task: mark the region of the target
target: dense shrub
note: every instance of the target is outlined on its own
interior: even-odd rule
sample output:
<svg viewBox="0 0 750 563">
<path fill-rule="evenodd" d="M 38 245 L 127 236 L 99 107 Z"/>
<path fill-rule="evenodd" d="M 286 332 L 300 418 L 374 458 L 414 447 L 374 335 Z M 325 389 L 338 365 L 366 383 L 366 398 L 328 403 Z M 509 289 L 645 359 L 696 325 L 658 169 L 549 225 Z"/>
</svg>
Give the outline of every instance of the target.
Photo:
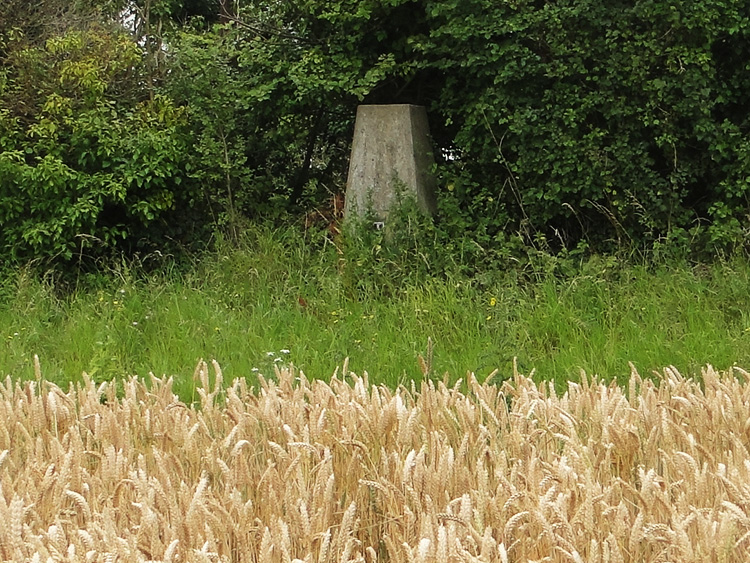
<svg viewBox="0 0 750 563">
<path fill-rule="evenodd" d="M 415 103 L 427 105 L 438 155 L 451 154 L 437 166 L 441 181 L 441 230 L 447 237 L 470 235 L 486 250 L 508 249 L 519 243 L 553 249 L 586 246 L 598 250 L 671 244 L 710 252 L 743 241 L 748 206 L 747 90 L 750 85 L 747 32 L 750 15 L 737 3 L 593 2 L 588 0 L 491 2 L 485 0 L 411 1 L 342 0 L 296 4 L 251 5 L 238 15 L 239 24 L 197 41 L 194 34 L 175 58 L 184 62 L 175 78 L 182 83 L 180 102 L 194 107 L 205 161 L 204 178 L 229 186 L 227 170 L 239 170 L 235 192 L 245 195 L 244 212 L 297 202 L 306 194 L 313 199 L 342 186 L 356 103 Z M 218 82 L 197 73 L 203 67 L 220 70 Z M 226 151 L 226 138 L 240 140 Z M 221 57 L 211 52 L 224 44 Z"/>
<path fill-rule="evenodd" d="M 177 240 L 189 230 L 184 220 L 195 199 L 187 182 L 190 168 L 187 137 L 180 132 L 184 110 L 174 106 L 169 99 L 156 95 L 149 98 L 142 85 L 142 55 L 137 45 L 126 35 L 98 27 L 72 31 L 48 39 L 40 46 L 21 42 L 24 36 L 17 31 L 18 44 L 7 41 L 3 83 L 0 94 L 0 255 L 6 259 L 54 258 L 63 261 L 95 257 L 117 250 L 156 250 L 164 236 Z M 171 220 L 178 209 L 183 221 Z"/>
<path fill-rule="evenodd" d="M 508 228 L 572 245 L 584 240 L 602 249 L 606 240 L 646 246 L 668 237 L 711 251 L 742 238 L 748 211 L 748 68 L 750 14 L 743 4 L 720 0 L 705 2 L 593 2 L 588 0 L 491 2 L 480 0 L 425 2 L 431 34 L 423 49 L 426 64 L 444 73 L 445 85 L 433 107 L 433 125 L 461 156 L 445 173 L 453 179 L 451 196 L 462 202 L 490 232 Z"/>
<path fill-rule="evenodd" d="M 199 21 L 169 38 L 173 45 L 172 70 L 165 89 L 176 102 L 188 108 L 198 166 L 195 174 L 214 205 L 217 216 L 230 226 L 238 217 L 265 218 L 315 205 L 343 188 L 357 103 L 395 81 L 405 72 L 407 47 L 401 45 L 411 24 L 401 5 L 410 4 L 401 0 L 394 2 L 319 2 L 246 5 L 231 23 L 207 30 Z"/>
<path fill-rule="evenodd" d="M 164 1 L 130 4 L 139 22 L 133 38 L 94 24 L 54 34 L 52 20 L 46 21 L 47 41 L 25 42 L 18 28 L 4 29 L 0 47 L 0 248 L 3 257 L 71 256 L 93 242 L 108 249 L 157 248 L 163 239 L 196 241 L 192 225 L 217 224 L 236 232 L 244 219 L 275 218 L 316 204 L 343 188 L 357 103 L 413 103 L 427 105 L 439 163 L 440 209 L 436 232 L 450 252 L 451 241 L 469 237 L 487 262 L 523 247 L 551 249 L 677 248 L 710 253 L 744 243 L 750 200 L 748 116 L 750 14 L 743 4 L 718 0 L 703 2 L 595 2 L 588 0 L 490 2 L 486 0 L 318 0 L 306 2 L 198 2 L 185 13 Z"/>
</svg>

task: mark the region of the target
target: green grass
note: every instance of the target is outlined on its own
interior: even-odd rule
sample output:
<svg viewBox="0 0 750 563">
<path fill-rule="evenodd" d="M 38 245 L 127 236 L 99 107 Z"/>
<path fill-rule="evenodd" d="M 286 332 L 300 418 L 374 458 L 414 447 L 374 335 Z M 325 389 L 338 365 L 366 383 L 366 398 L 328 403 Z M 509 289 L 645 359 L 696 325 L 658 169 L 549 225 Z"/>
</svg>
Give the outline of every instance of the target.
<svg viewBox="0 0 750 563">
<path fill-rule="evenodd" d="M 217 359 L 227 378 L 272 375 L 274 362 L 293 362 L 311 377 L 326 378 L 349 356 L 352 371 L 368 371 L 372 381 L 391 385 L 422 376 L 417 356 L 427 357 L 428 337 L 434 342 L 432 376 L 440 378 L 447 372 L 452 381 L 473 370 L 481 379 L 497 368 L 501 377 L 510 374 L 515 357 L 521 371 L 560 383 L 579 377 L 580 370 L 610 378 L 626 378 L 632 361 L 643 375 L 672 364 L 685 373 L 698 373 L 707 362 L 722 370 L 734 364 L 750 367 L 750 263 L 740 259 L 696 267 L 619 264 L 614 258 L 591 258 L 563 276 L 518 267 L 503 271 L 503 265 L 483 282 L 457 275 L 408 276 L 408 264 L 385 263 L 376 273 L 345 265 L 333 245 L 307 240 L 288 229 L 273 231 L 255 228 L 240 249 L 226 249 L 199 259 L 190 271 L 144 275 L 123 267 L 67 293 L 59 290 L 54 283 L 26 269 L 13 272 L 0 287 L 0 373 L 19 378 L 33 378 L 33 354 L 39 354 L 45 378 L 64 385 L 86 371 L 98 380 L 147 373 L 175 375 L 181 396 L 191 397 L 193 370 L 199 359 Z M 389 276 L 399 266 L 407 275 Z"/>
</svg>

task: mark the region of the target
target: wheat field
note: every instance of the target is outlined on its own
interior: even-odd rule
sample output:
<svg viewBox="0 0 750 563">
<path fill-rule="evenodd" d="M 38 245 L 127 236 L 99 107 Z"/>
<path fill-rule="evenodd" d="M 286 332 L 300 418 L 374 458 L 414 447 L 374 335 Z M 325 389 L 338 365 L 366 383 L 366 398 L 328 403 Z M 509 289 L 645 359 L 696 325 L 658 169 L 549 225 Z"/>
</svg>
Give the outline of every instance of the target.
<svg viewBox="0 0 750 563">
<path fill-rule="evenodd" d="M 286 367 L 251 389 L 243 379 L 224 387 L 219 366 L 200 363 L 196 372 L 199 399 L 194 406 L 184 404 L 172 393 L 172 379 L 126 380 L 119 394 L 111 384 L 96 384 L 88 377 L 67 392 L 43 380 L 22 383 L 7 379 L 0 389 L 0 556 L 3 561 L 172 562 L 586 562 L 747 562 L 750 545 L 750 391 L 747 372 L 718 373 L 707 367 L 699 383 L 667 368 L 657 379 L 643 379 L 633 370 L 627 389 L 595 380 L 570 383 L 564 395 L 517 373 L 501 384 L 480 383 L 471 375 L 451 388 L 430 381 L 389 390 L 344 370 L 325 384 Z"/>
</svg>

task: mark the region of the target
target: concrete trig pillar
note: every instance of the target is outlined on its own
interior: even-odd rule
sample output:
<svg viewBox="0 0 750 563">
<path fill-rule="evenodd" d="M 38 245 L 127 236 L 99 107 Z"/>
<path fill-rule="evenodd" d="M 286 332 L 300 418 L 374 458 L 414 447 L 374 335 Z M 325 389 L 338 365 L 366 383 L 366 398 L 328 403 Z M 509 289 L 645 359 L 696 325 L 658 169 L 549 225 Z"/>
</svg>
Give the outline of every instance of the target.
<svg viewBox="0 0 750 563">
<path fill-rule="evenodd" d="M 404 196 L 412 195 L 420 209 L 429 214 L 436 214 L 436 182 L 432 170 L 434 162 L 426 110 L 423 106 L 399 104 L 395 105 L 362 105 L 358 106 L 346 191 L 345 214 L 347 218 L 357 215 L 363 217 L 368 210 L 372 211 L 377 221 L 387 222 L 388 214 L 397 202 L 397 180 L 405 190 Z"/>
</svg>

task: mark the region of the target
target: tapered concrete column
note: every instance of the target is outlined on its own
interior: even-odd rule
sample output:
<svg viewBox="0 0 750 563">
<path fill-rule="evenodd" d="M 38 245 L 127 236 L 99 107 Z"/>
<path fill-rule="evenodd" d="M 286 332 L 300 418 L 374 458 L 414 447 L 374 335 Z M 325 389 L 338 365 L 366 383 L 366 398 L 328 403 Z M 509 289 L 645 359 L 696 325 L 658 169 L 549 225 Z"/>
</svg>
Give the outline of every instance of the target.
<svg viewBox="0 0 750 563">
<path fill-rule="evenodd" d="M 397 202 L 397 191 L 399 182 L 407 197 L 412 195 L 420 209 L 429 214 L 436 213 L 436 183 L 432 170 L 434 162 L 426 110 L 423 106 L 407 105 L 362 105 L 358 107 L 346 191 L 345 214 L 347 218 L 357 215 L 362 217 L 369 209 L 373 212 L 376 220 L 386 222 L 390 211 Z"/>
</svg>

